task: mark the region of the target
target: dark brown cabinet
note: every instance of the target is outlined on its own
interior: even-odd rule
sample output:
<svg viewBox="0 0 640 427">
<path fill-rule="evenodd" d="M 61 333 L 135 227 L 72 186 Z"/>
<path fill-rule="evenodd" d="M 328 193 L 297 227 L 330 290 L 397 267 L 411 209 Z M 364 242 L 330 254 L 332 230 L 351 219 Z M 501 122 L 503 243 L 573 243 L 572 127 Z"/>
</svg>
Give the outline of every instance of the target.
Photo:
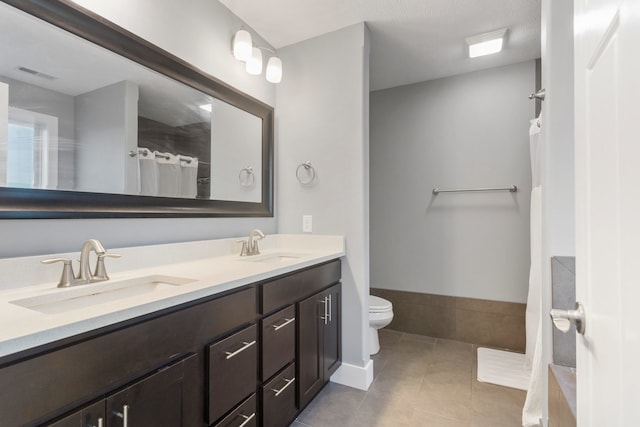
<svg viewBox="0 0 640 427">
<path fill-rule="evenodd" d="M 214 427 L 256 427 L 258 420 L 256 398 L 256 394 L 253 394 L 228 415 L 216 424 Z"/>
<path fill-rule="evenodd" d="M 157 372 L 113 394 L 106 398 L 106 417 L 107 421 L 105 427 L 130 427 L 143 426 L 172 427 L 184 425 L 183 416 L 183 387 L 185 379 L 185 363 L 195 356 L 191 355 L 186 359 L 167 367 L 161 369 Z"/>
<path fill-rule="evenodd" d="M 179 361 L 163 368 L 111 395 L 56 422 L 47 425 L 51 427 L 128 427 L 143 426 L 172 427 L 184 425 L 183 415 L 184 411 L 183 402 L 184 402 L 183 389 L 185 378 L 185 369 L 196 355 L 191 355 Z"/>
<path fill-rule="evenodd" d="M 25 351 L 0 358 L 0 423 L 1 427 L 36 426 L 61 427 L 125 427 L 154 426 L 181 427 L 286 427 L 324 385 L 340 363 L 340 260 L 332 260 L 214 296 L 203 298 Z"/>
<path fill-rule="evenodd" d="M 295 305 L 290 306 L 271 315 L 265 318 L 261 321 L 262 329 L 262 352 L 261 365 L 262 363 L 261 377 L 262 381 L 266 381 L 274 375 L 285 366 L 294 360 L 295 356 Z"/>
<path fill-rule="evenodd" d="M 298 354 L 297 358 L 298 368 L 298 392 L 300 409 L 304 408 L 322 388 L 326 384 L 341 362 L 341 339 L 340 335 L 341 311 L 341 299 L 340 284 L 336 284 L 327 290 L 318 293 L 298 303 Z"/>
<path fill-rule="evenodd" d="M 208 363 L 208 421 L 211 425 L 228 412 L 240 402 L 256 391 L 257 381 L 258 346 L 257 341 L 257 328 L 255 324 L 245 329 L 209 346 Z"/>
<path fill-rule="evenodd" d="M 272 379 L 261 387 L 263 407 L 262 427 L 285 427 L 291 423 L 295 417 L 297 413 L 295 386 L 295 365 L 291 364 Z"/>
<path fill-rule="evenodd" d="M 70 415 L 56 422 L 49 424 L 48 427 L 105 427 L 105 404 L 104 400 L 99 401 L 99 402 L 77 411 Z"/>
</svg>

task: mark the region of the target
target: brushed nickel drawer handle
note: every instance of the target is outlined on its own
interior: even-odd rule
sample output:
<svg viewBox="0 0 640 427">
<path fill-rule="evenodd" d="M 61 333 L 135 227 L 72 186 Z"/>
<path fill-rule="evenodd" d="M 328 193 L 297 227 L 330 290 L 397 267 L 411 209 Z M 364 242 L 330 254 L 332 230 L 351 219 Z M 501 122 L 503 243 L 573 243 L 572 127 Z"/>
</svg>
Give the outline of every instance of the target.
<svg viewBox="0 0 640 427">
<path fill-rule="evenodd" d="M 327 308 L 328 302 L 328 298 L 325 296 L 323 300 L 318 300 L 318 302 L 322 303 L 324 307 L 324 315 L 319 318 L 322 320 L 323 320 L 325 325 L 327 325 L 329 317 L 328 310 L 328 306 Z"/>
<path fill-rule="evenodd" d="M 232 358 L 238 354 L 244 351 L 255 344 L 256 344 L 256 340 L 254 340 L 250 342 L 242 342 L 243 346 L 239 349 L 233 352 L 228 352 L 230 351 L 225 352 L 227 360 Z"/>
<path fill-rule="evenodd" d="M 255 412 L 249 416 L 241 414 L 240 413 L 240 417 L 244 418 L 245 420 L 242 424 L 237 427 L 243 427 L 249 423 L 255 416 Z"/>
<path fill-rule="evenodd" d="M 280 389 L 270 389 L 275 392 L 275 396 L 277 397 L 278 396 L 288 387 L 295 381 L 295 377 L 291 379 L 282 378 L 288 384 L 286 384 Z"/>
<path fill-rule="evenodd" d="M 270 325 L 275 329 L 273 330 L 277 331 L 281 329 L 291 323 L 295 321 L 295 318 L 289 318 L 291 319 L 284 318 L 285 322 L 279 325 L 274 325 L 276 324 Z"/>
</svg>

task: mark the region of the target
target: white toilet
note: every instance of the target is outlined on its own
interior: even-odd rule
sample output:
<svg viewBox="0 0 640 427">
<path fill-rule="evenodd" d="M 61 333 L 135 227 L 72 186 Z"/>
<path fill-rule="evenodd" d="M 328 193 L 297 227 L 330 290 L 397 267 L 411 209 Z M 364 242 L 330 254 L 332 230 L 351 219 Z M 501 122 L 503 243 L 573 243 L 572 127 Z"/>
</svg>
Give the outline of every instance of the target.
<svg viewBox="0 0 640 427">
<path fill-rule="evenodd" d="M 385 299 L 371 295 L 369 297 L 369 312 L 370 334 L 370 354 L 372 355 L 378 353 L 380 349 L 378 333 L 378 330 L 385 327 L 390 324 L 393 318 L 393 307 L 391 302 Z"/>
</svg>

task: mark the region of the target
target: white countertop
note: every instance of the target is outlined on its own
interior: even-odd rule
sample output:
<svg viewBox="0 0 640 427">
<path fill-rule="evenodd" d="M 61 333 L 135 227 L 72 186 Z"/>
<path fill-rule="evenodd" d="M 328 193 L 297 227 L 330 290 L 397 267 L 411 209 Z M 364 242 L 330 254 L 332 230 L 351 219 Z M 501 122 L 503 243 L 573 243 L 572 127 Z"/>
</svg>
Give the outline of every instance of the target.
<svg viewBox="0 0 640 427">
<path fill-rule="evenodd" d="M 296 258 L 288 258 L 277 263 L 255 262 L 249 257 L 238 257 L 239 246 L 234 239 L 227 239 L 125 248 L 107 248 L 108 252 L 119 253 L 123 258 L 105 260 L 110 280 L 96 285 L 155 275 L 163 275 L 190 279 L 194 281 L 180 286 L 171 286 L 142 295 L 135 295 L 54 314 L 48 314 L 18 305 L 13 301 L 50 294 L 57 294 L 72 291 L 92 284 L 63 288 L 56 287 L 62 268 L 62 264 L 44 265 L 39 262 L 44 259 L 62 257 L 77 259 L 79 253 L 0 259 L 0 357 L 52 342 L 160 310 L 263 280 L 337 258 L 345 255 L 344 237 L 339 236 L 295 235 L 269 235 L 259 243 L 262 256 L 277 254 L 295 254 Z M 77 272 L 77 261 L 73 265 Z"/>
</svg>

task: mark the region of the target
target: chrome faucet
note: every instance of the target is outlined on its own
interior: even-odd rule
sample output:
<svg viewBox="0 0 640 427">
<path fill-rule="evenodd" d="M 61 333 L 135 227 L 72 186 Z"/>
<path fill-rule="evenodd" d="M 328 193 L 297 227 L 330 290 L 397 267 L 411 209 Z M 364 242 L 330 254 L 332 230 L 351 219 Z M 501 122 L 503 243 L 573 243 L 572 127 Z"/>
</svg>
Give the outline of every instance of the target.
<svg viewBox="0 0 640 427">
<path fill-rule="evenodd" d="M 257 229 L 253 229 L 250 234 L 247 240 L 238 240 L 237 242 L 242 244 L 242 248 L 240 256 L 248 256 L 261 254 L 260 253 L 258 245 L 258 240 L 265 238 L 264 234 L 261 230 Z"/>
<path fill-rule="evenodd" d="M 45 264 L 60 262 L 64 264 L 63 272 L 57 287 L 66 287 L 109 280 L 104 264 L 104 257 L 110 257 L 119 258 L 120 254 L 115 254 L 107 253 L 102 244 L 97 239 L 90 239 L 83 243 L 80 255 L 80 270 L 78 276 L 74 275 L 72 262 L 70 259 L 62 258 L 51 259 L 40 261 Z M 96 266 L 94 272 L 91 272 L 89 261 L 90 253 L 93 249 L 97 256 Z"/>
</svg>

